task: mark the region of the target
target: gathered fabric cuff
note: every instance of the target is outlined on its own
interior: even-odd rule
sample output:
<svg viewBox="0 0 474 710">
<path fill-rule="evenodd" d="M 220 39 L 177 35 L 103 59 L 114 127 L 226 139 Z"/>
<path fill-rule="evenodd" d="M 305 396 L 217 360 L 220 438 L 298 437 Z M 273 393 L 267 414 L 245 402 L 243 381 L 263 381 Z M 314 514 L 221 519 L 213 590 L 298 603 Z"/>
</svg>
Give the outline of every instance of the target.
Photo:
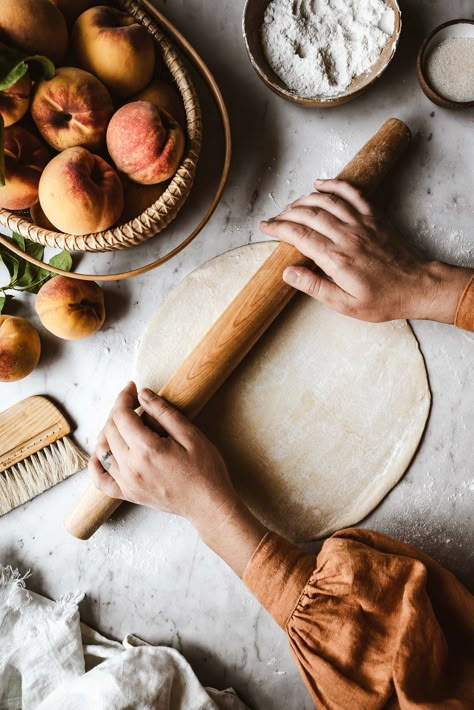
<svg viewBox="0 0 474 710">
<path fill-rule="evenodd" d="M 316 564 L 315 556 L 304 552 L 275 533 L 269 531 L 262 540 L 254 553 L 245 570 L 243 577 L 244 583 L 274 618 L 281 627 L 285 628 L 305 588 L 307 582 L 314 571 Z"/>
<path fill-rule="evenodd" d="M 456 312 L 454 324 L 460 328 L 469 331 L 474 332 L 474 275 L 468 283 L 459 301 Z"/>
</svg>

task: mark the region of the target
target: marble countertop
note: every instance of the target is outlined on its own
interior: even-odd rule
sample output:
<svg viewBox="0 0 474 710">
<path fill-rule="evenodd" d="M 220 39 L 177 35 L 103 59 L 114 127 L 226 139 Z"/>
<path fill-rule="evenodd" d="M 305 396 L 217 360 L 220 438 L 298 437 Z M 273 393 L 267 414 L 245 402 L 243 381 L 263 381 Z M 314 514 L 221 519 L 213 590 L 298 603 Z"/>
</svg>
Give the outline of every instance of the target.
<svg viewBox="0 0 474 710">
<path fill-rule="evenodd" d="M 297 196 L 310 190 L 315 177 L 334 176 L 388 116 L 396 116 L 408 122 L 416 139 L 380 197 L 404 233 L 434 254 L 450 261 L 474 266 L 473 111 L 449 112 L 432 105 L 421 92 L 416 79 L 415 56 L 422 37 L 436 24 L 454 17 L 474 17 L 471 0 L 444 2 L 401 0 L 404 26 L 397 56 L 381 80 L 362 98 L 333 110 L 307 110 L 281 100 L 263 87 L 247 60 L 241 33 L 242 1 L 178 0 L 158 5 L 201 52 L 222 87 L 232 120 L 234 151 L 230 180 L 214 218 L 197 240 L 162 268 L 131 281 L 105 285 L 108 314 L 106 325 L 93 339 L 64 343 L 42 332 L 43 354 L 39 368 L 23 382 L 0 386 L 0 410 L 31 394 L 45 394 L 57 399 L 77 426 L 76 439 L 89 452 L 119 388 L 130 378 L 137 341 L 152 315 L 170 289 L 202 262 L 231 248 L 262 239 L 257 226 L 261 218 L 272 216 Z M 70 538 L 62 528 L 62 518 L 86 483 L 83 472 L 0 519 L 0 561 L 33 572 L 29 587 L 52 598 L 74 589 L 87 592 L 80 611 L 85 622 L 118 639 L 130 631 L 150 642 L 174 645 L 189 659 L 203 682 L 220 688 L 233 685 L 252 707 L 264 710 L 305 709 L 313 706 L 289 654 L 285 635 L 227 567 L 202 544 L 187 522 L 143 508 L 126 506 L 87 543 Z M 418 546 L 454 571 L 467 585 L 474 586 L 472 505 L 474 488 L 472 437 L 472 359 L 474 336 L 443 325 L 422 322 L 413 324 L 426 361 L 434 402 L 423 444 L 405 477 L 363 524 Z M 201 86 L 206 135 L 197 184 L 190 201 L 166 235 L 130 252 L 81 258 L 80 268 L 117 270 L 152 259 L 158 251 L 191 227 L 212 193 L 221 155 L 221 141 L 213 106 Z M 16 304 L 16 313 L 34 318 L 31 299 Z"/>
</svg>

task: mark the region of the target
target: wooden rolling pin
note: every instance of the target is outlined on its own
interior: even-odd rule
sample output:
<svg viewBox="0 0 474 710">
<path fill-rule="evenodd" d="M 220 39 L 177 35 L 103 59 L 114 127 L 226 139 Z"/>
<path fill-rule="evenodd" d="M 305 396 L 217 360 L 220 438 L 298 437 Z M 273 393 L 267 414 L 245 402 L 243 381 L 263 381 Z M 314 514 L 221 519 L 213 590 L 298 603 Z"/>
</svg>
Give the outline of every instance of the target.
<svg viewBox="0 0 474 710">
<path fill-rule="evenodd" d="M 273 253 L 244 287 L 160 391 L 159 394 L 190 417 L 195 417 L 218 389 L 230 375 L 292 297 L 296 291 L 282 280 L 282 274 L 285 268 L 292 265 L 311 266 L 312 262 L 293 247 L 281 242 Z M 367 195 L 373 192 L 409 144 L 411 132 L 401 120 L 391 118 L 387 121 L 339 174 L 338 178 L 346 180 L 363 191 Z M 66 519 L 65 524 L 68 531 L 77 538 L 88 539 L 112 514 L 122 502 L 104 495 L 90 484 Z"/>
</svg>

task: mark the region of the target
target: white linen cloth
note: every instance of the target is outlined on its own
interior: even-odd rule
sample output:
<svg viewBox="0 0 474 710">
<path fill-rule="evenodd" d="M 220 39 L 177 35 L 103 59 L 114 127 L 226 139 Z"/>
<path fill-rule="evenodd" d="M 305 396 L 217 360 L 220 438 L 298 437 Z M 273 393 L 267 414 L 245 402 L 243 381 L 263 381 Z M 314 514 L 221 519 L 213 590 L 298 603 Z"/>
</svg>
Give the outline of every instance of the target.
<svg viewBox="0 0 474 710">
<path fill-rule="evenodd" d="M 108 639 L 80 622 L 78 604 L 84 598 L 82 594 L 65 595 L 57 603 L 26 590 L 24 577 L 10 567 L 0 567 L 0 710 L 134 710 L 245 710 L 245 706 L 232 689 L 219 692 L 202 686 L 188 663 L 178 651 L 168 647 L 149 645 L 133 636 L 127 636 L 122 644 Z"/>
</svg>

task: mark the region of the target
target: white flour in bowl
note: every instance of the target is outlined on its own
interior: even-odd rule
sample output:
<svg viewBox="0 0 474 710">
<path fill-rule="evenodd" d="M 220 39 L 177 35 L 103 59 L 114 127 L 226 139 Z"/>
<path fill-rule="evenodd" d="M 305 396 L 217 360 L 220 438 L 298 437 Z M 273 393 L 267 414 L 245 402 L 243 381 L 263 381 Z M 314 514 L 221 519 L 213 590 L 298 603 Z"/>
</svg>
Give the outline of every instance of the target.
<svg viewBox="0 0 474 710">
<path fill-rule="evenodd" d="M 265 11 L 262 33 L 263 50 L 270 65 L 289 90 L 302 97 L 315 98 L 333 97 L 344 92 L 355 77 L 367 72 L 376 62 L 393 31 L 395 18 L 393 10 L 382 0 L 271 0 Z"/>
</svg>

